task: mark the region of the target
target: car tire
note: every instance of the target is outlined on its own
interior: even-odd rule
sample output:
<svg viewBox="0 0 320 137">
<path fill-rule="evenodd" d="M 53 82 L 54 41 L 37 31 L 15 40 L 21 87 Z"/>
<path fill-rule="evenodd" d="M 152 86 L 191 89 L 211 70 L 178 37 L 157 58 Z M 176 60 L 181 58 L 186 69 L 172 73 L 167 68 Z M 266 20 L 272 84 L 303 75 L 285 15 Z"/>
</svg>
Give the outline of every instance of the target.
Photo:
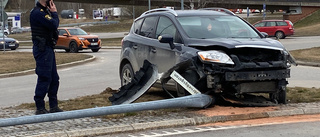
<svg viewBox="0 0 320 137">
<path fill-rule="evenodd" d="M 93 53 L 94 52 L 98 52 L 100 50 L 98 49 L 91 49 Z"/>
<path fill-rule="evenodd" d="M 270 93 L 269 96 L 272 102 L 273 101 L 276 103 L 283 104 L 287 104 L 286 90 L 280 89 L 279 90 L 277 93 Z"/>
<path fill-rule="evenodd" d="M 70 52 L 73 53 L 77 53 L 79 51 L 78 46 L 75 42 L 71 42 L 69 46 Z"/>
<path fill-rule="evenodd" d="M 278 31 L 278 33 L 277 31 L 275 35 L 277 39 L 284 39 L 285 38 L 285 34 L 281 31 Z"/>
<path fill-rule="evenodd" d="M 67 53 L 70 52 L 70 49 L 65 49 L 65 50 Z"/>
<path fill-rule="evenodd" d="M 133 68 L 132 67 L 130 63 L 128 63 L 124 65 L 121 69 L 120 77 L 121 79 L 121 86 L 125 85 L 131 82 L 131 81 L 134 76 Z"/>
<path fill-rule="evenodd" d="M 11 48 L 11 50 L 16 50 L 16 48 Z"/>
<path fill-rule="evenodd" d="M 278 93 L 278 103 L 283 104 L 287 104 L 286 90 L 287 89 L 282 90 L 284 89 L 280 89 Z"/>
</svg>

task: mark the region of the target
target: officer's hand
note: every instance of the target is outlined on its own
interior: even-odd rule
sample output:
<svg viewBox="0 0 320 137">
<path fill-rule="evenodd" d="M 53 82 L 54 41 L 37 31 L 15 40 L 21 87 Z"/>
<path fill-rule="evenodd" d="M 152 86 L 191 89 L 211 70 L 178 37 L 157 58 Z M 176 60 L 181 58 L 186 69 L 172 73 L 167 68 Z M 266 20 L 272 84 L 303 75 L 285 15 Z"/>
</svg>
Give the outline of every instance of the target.
<svg viewBox="0 0 320 137">
<path fill-rule="evenodd" d="M 49 12 L 57 12 L 57 10 L 55 4 L 54 5 L 53 0 L 51 0 L 50 3 L 50 8 L 48 5 L 48 9 L 51 11 Z"/>
</svg>

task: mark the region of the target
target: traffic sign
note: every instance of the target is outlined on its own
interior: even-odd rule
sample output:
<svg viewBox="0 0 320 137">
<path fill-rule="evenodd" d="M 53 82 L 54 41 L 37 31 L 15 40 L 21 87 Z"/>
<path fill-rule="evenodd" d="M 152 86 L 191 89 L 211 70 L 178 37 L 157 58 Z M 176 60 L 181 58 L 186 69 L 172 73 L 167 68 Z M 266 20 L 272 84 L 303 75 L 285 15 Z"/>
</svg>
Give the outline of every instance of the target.
<svg viewBox="0 0 320 137">
<path fill-rule="evenodd" d="M 6 12 L 1 10 L 0 11 L 0 19 L 1 23 L 4 19 L 4 21 L 8 19 L 8 16 Z"/>
</svg>

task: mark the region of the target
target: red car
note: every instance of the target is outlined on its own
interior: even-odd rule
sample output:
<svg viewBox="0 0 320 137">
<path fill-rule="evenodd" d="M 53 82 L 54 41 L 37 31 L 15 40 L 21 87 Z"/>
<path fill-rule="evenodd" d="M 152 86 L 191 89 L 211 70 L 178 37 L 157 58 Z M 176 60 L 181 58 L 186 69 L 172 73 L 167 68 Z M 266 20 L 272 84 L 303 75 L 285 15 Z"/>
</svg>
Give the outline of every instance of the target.
<svg viewBox="0 0 320 137">
<path fill-rule="evenodd" d="M 253 24 L 255 28 L 261 32 L 265 32 L 270 36 L 274 36 L 279 39 L 283 39 L 287 36 L 293 35 L 294 34 L 294 30 L 293 23 L 291 21 L 287 20 L 263 20 L 258 22 L 254 24 Z"/>
</svg>

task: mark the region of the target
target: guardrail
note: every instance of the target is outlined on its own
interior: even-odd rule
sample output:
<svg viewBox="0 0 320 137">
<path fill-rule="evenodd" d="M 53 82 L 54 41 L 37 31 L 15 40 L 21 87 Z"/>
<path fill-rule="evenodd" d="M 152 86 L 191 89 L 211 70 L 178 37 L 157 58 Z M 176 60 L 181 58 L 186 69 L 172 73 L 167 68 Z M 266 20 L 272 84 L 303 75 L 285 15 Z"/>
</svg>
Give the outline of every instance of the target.
<svg viewBox="0 0 320 137">
<path fill-rule="evenodd" d="M 64 24 L 60 24 L 59 27 L 71 27 L 78 26 L 93 25 L 99 25 L 104 24 L 105 25 L 112 24 L 116 24 L 120 22 L 118 21 L 101 21 L 97 22 L 88 22 L 78 23 Z"/>
</svg>

